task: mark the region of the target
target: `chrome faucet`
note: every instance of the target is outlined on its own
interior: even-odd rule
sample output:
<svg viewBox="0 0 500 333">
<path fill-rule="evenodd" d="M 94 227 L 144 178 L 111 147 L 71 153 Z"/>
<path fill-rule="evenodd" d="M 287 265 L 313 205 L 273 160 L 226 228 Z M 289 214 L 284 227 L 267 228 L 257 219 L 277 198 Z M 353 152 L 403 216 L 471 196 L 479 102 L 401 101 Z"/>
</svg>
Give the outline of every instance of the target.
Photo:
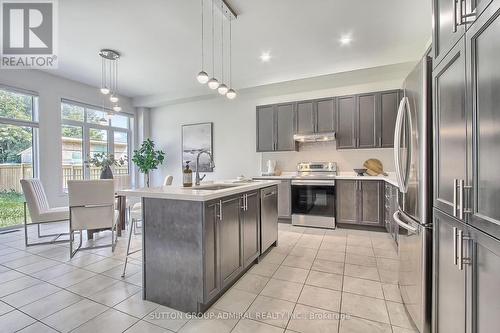
<svg viewBox="0 0 500 333">
<path fill-rule="evenodd" d="M 201 181 L 206 177 L 206 174 L 201 177 L 200 178 L 199 171 L 199 161 L 200 155 L 204 154 L 204 153 L 208 155 L 210 158 L 210 165 L 213 169 L 215 166 L 212 155 L 209 151 L 205 150 L 201 150 L 197 155 L 195 169 L 196 167 L 195 174 L 195 186 L 199 186 Z"/>
</svg>

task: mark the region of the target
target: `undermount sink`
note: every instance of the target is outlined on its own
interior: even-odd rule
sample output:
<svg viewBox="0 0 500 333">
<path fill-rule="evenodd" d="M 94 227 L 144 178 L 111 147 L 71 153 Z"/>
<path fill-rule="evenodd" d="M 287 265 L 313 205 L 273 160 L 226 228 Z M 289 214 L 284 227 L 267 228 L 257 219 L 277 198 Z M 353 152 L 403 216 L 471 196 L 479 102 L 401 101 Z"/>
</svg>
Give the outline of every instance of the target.
<svg viewBox="0 0 500 333">
<path fill-rule="evenodd" d="M 226 189 L 236 187 L 241 186 L 241 184 L 215 184 L 211 185 L 207 185 L 195 186 L 190 189 L 199 190 L 212 190 L 210 191 Z"/>
</svg>

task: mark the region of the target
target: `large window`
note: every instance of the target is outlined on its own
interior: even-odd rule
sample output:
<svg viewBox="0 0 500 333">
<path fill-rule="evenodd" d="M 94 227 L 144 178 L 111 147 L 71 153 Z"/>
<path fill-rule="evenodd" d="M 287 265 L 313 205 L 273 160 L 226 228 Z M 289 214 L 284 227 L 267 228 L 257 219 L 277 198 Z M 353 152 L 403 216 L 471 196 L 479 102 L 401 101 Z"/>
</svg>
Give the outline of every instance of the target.
<svg viewBox="0 0 500 333">
<path fill-rule="evenodd" d="M 61 129 L 63 190 L 67 190 L 67 181 L 75 179 L 99 179 L 101 169 L 86 162 L 97 153 L 113 154 L 116 159 L 123 159 L 124 165 L 113 167 L 113 174 L 128 174 L 130 162 L 131 132 L 133 121 L 131 116 L 124 114 L 119 114 L 93 106 L 70 101 L 62 100 L 61 105 L 62 131 Z"/>
<path fill-rule="evenodd" d="M 36 94 L 13 89 L 0 87 L 0 229 L 15 226 L 23 223 L 24 216 L 23 205 L 24 199 L 20 183 L 20 179 L 34 177 L 36 173 L 37 128 L 37 98 Z"/>
</svg>

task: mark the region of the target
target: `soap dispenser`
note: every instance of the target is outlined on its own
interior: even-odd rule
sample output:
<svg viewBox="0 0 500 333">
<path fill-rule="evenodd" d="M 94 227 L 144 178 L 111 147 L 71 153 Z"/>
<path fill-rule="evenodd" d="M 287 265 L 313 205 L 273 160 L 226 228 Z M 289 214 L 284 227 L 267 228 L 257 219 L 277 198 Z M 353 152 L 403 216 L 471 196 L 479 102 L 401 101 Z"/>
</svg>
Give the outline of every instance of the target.
<svg viewBox="0 0 500 333">
<path fill-rule="evenodd" d="M 186 164 L 184 169 L 183 170 L 183 186 L 186 187 L 192 187 L 192 171 L 189 166 L 189 163 L 192 161 L 186 161 Z"/>
</svg>

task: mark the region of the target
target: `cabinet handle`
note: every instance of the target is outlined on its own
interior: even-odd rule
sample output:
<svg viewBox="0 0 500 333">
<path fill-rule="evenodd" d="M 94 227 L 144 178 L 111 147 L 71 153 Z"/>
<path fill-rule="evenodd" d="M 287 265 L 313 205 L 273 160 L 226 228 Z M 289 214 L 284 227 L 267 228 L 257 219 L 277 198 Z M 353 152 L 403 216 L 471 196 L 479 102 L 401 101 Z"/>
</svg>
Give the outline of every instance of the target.
<svg viewBox="0 0 500 333">
<path fill-rule="evenodd" d="M 452 0 L 453 2 L 453 27 L 452 32 L 455 33 L 457 32 L 457 2 L 462 0 Z"/>
<path fill-rule="evenodd" d="M 456 265 L 457 265 L 457 228 L 455 227 L 453 227 L 453 264 Z"/>
<path fill-rule="evenodd" d="M 457 217 L 457 213 L 456 215 L 457 209 L 457 195 L 458 179 L 454 179 L 453 184 L 453 216 L 456 217 Z"/>
<path fill-rule="evenodd" d="M 459 219 L 462 220 L 463 220 L 464 216 L 464 208 L 463 210 L 464 202 L 464 180 L 459 180 Z"/>
<path fill-rule="evenodd" d="M 220 200 L 218 206 L 219 204 L 219 213 L 218 217 L 221 222 L 223 219 L 223 213 L 222 204 L 222 200 Z"/>
<path fill-rule="evenodd" d="M 380 136 L 378 139 L 378 146 L 381 147 L 382 145 L 382 139 Z"/>
</svg>

